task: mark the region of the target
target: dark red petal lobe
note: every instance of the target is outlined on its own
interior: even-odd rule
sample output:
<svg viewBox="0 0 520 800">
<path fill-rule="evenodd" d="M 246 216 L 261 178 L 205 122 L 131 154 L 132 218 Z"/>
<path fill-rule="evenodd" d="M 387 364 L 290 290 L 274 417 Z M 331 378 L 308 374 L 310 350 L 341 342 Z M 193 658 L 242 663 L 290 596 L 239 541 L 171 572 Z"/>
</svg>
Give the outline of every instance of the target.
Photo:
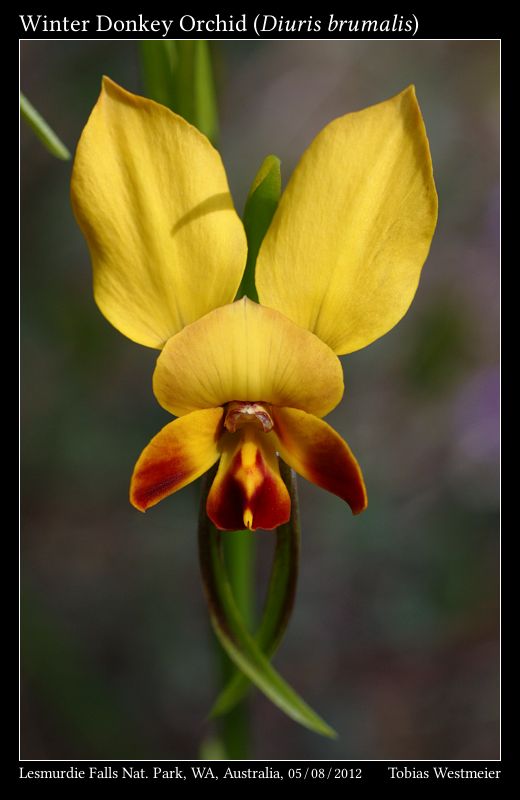
<svg viewBox="0 0 520 800">
<path fill-rule="evenodd" d="M 223 408 L 195 411 L 173 421 L 164 427 L 151 441 L 141 454 L 135 466 L 130 488 L 130 501 L 138 510 L 145 511 L 167 496 L 182 488 L 208 470 L 216 462 L 220 455 L 218 444 L 222 428 Z"/>
<path fill-rule="evenodd" d="M 331 426 L 315 416 L 296 409 L 273 407 L 271 413 L 274 420 L 279 452 L 284 461 L 306 479 L 344 499 L 349 505 L 354 515 L 361 512 L 367 507 L 367 496 L 363 478 L 359 465 L 347 444 Z"/>
<path fill-rule="evenodd" d="M 290 499 L 287 489 L 280 476 L 277 459 L 274 448 L 275 442 L 271 434 L 265 434 L 254 429 L 243 428 L 239 433 L 229 434 L 223 438 L 223 452 L 218 471 L 208 497 L 206 509 L 209 517 L 218 529 L 225 530 L 238 530 L 243 528 L 271 530 L 288 521 L 290 514 Z"/>
</svg>

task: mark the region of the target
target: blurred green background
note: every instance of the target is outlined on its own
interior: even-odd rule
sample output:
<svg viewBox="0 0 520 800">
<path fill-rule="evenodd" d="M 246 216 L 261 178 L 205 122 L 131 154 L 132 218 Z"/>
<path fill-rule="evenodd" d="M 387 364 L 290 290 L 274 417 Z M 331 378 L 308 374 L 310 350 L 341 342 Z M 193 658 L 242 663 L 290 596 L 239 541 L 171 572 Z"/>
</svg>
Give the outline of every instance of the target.
<svg viewBox="0 0 520 800">
<path fill-rule="evenodd" d="M 241 211 L 250 181 L 267 152 L 281 156 L 284 181 L 313 136 L 333 117 L 379 102 L 415 82 L 429 135 L 440 201 L 439 225 L 415 302 L 405 319 L 385 338 L 343 360 L 347 387 L 344 402 L 328 419 L 349 441 L 363 468 L 369 492 L 369 509 L 356 519 L 338 499 L 300 480 L 303 527 L 302 570 L 295 612 L 276 664 L 280 671 L 341 734 L 335 743 L 299 728 L 257 693 L 253 705 L 255 758 L 445 759 L 498 757 L 498 154 L 499 44 L 492 41 L 339 41 L 251 42 L 214 42 L 221 114 L 220 144 L 237 208 Z M 210 728 L 204 719 L 215 695 L 214 655 L 199 578 L 195 532 L 198 486 L 189 487 L 142 516 L 127 503 L 129 477 L 140 449 L 170 418 L 154 401 L 150 380 L 157 352 L 134 345 L 111 328 L 94 306 L 87 249 L 72 216 L 69 201 L 70 164 L 54 160 L 23 126 L 21 152 L 23 441 L 22 618 L 22 758 L 195 758 Z M 144 92 L 136 42 L 25 42 L 21 46 L 21 84 L 24 92 L 73 151 L 105 73 L 130 90 Z M 259 584 L 264 580 L 274 537 L 258 532 Z"/>
</svg>

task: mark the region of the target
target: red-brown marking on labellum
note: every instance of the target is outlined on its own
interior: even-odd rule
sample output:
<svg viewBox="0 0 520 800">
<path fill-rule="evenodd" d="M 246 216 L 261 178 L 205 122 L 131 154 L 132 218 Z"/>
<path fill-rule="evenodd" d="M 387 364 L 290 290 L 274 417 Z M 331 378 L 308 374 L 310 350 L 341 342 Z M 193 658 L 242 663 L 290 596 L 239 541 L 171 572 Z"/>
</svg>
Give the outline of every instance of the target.
<svg viewBox="0 0 520 800">
<path fill-rule="evenodd" d="M 275 441 L 269 434 L 261 433 L 259 429 L 248 420 L 238 433 L 228 434 L 223 438 L 223 453 L 217 475 L 209 494 L 206 508 L 208 515 L 218 529 L 225 530 L 234 530 L 242 528 L 271 530 L 287 522 L 290 516 L 290 499 L 287 489 L 280 476 L 276 454 L 274 449 Z"/>
</svg>

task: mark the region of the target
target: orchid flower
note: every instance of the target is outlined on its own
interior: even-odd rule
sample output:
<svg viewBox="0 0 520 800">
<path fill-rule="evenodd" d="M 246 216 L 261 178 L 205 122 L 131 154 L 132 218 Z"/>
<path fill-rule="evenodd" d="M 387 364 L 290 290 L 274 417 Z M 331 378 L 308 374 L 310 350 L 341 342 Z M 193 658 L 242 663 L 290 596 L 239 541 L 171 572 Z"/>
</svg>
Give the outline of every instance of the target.
<svg viewBox="0 0 520 800">
<path fill-rule="evenodd" d="M 366 507 L 367 499 L 362 473 L 347 443 L 322 419 L 341 401 L 344 389 L 340 356 L 363 348 L 390 330 L 403 317 L 413 299 L 436 224 L 437 200 L 425 127 L 412 85 L 388 101 L 334 120 L 321 131 L 303 155 L 284 192 L 258 254 L 255 277 L 259 303 L 245 297 L 235 300 L 246 262 L 247 246 L 243 225 L 234 208 L 221 158 L 204 135 L 164 106 L 128 92 L 107 78 L 78 144 L 72 179 L 72 199 L 76 218 L 88 244 L 93 265 L 95 299 L 102 313 L 119 331 L 135 342 L 161 350 L 152 381 L 158 403 L 176 417 L 153 438 L 139 457 L 131 481 L 130 500 L 142 512 L 220 463 L 207 500 L 207 515 L 219 530 L 273 529 L 290 519 L 290 496 L 279 472 L 279 457 L 303 477 L 343 498 L 356 515 Z"/>
</svg>

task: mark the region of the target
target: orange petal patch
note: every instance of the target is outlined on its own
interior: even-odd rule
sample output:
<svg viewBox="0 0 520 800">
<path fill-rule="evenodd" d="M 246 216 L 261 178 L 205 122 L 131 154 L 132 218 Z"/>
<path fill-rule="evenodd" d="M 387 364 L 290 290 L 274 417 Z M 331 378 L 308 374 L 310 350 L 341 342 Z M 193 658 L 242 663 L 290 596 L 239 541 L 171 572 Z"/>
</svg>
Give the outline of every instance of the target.
<svg viewBox="0 0 520 800">
<path fill-rule="evenodd" d="M 226 434 L 222 439 L 222 455 L 218 471 L 208 497 L 206 509 L 209 517 L 219 530 L 239 530 L 245 528 L 252 530 L 259 528 L 270 530 L 287 522 L 290 516 L 290 498 L 287 489 L 280 476 L 277 457 L 275 451 L 276 441 L 272 434 L 265 434 L 248 425 L 238 433 Z"/>
<path fill-rule="evenodd" d="M 223 408 L 214 408 L 195 411 L 166 425 L 151 441 L 138 458 L 131 481 L 130 501 L 137 509 L 144 511 L 197 478 L 209 469 L 218 460 L 220 453 L 218 442 L 223 427 L 222 422 Z"/>
<path fill-rule="evenodd" d="M 361 512 L 367 507 L 367 496 L 363 478 L 359 465 L 347 444 L 327 423 L 311 414 L 295 409 L 272 407 L 271 414 L 274 420 L 279 452 L 284 461 L 302 476 L 311 482 L 337 495 L 346 501 L 355 515 Z"/>
</svg>

